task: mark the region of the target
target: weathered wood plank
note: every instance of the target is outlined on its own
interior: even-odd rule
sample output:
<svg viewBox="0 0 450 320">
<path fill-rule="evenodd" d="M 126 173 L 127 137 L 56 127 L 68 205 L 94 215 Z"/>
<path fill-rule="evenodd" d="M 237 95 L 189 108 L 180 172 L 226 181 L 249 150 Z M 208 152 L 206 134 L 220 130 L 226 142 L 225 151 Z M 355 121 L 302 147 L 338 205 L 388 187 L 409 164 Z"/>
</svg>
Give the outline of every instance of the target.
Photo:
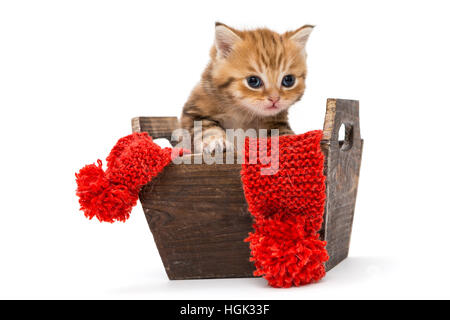
<svg viewBox="0 0 450 320">
<path fill-rule="evenodd" d="M 332 99 L 328 99 L 324 127 L 322 147 L 326 156 L 327 198 L 324 215 L 324 237 L 327 242 L 327 248 L 330 258 L 326 265 L 326 269 L 330 270 L 348 256 L 356 198 L 363 144 L 360 136 L 359 119 L 359 101 Z M 339 143 L 339 130 L 343 124 L 345 128 L 345 138 L 343 142 Z"/>
<path fill-rule="evenodd" d="M 240 178 L 240 165 L 177 165 L 171 164 L 154 180 L 141 191 L 140 196 L 144 211 L 167 273 L 170 279 L 220 278 L 231 277 L 251 277 L 254 267 L 249 261 L 250 251 L 247 243 L 242 242 L 252 229 L 252 218 L 248 212 Z"/>
</svg>

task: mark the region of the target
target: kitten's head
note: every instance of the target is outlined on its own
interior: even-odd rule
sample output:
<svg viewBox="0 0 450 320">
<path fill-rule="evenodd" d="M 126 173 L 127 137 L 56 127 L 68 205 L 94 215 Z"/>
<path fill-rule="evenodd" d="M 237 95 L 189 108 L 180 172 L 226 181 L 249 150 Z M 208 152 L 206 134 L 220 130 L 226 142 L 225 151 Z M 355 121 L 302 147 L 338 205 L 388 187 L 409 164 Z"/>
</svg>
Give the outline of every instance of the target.
<svg viewBox="0 0 450 320">
<path fill-rule="evenodd" d="M 211 50 L 212 66 L 212 79 L 214 86 L 237 106 L 247 109 L 250 113 L 260 116 L 271 116 L 289 108 L 293 104 L 301 99 L 305 89 L 306 65 L 306 58 L 305 45 L 314 26 L 306 25 L 294 31 L 281 34 L 265 29 L 260 29 L 248 31 L 240 31 L 216 22 L 215 45 Z"/>
</svg>

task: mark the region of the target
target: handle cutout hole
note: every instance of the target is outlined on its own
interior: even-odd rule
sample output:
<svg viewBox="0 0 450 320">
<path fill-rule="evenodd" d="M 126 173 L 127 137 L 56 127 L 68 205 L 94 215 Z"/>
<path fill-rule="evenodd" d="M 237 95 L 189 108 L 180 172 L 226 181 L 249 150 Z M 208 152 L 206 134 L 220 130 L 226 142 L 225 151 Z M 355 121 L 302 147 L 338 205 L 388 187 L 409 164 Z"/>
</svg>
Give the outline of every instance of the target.
<svg viewBox="0 0 450 320">
<path fill-rule="evenodd" d="M 166 148 L 167 147 L 172 148 L 172 146 L 169 140 L 165 138 L 156 138 L 158 139 L 154 139 L 153 142 L 158 145 L 162 148 Z"/>
<path fill-rule="evenodd" d="M 340 149 L 342 151 L 346 151 L 351 149 L 353 144 L 353 126 L 349 124 L 342 124 L 339 130 L 339 137 L 338 137 Z"/>
</svg>

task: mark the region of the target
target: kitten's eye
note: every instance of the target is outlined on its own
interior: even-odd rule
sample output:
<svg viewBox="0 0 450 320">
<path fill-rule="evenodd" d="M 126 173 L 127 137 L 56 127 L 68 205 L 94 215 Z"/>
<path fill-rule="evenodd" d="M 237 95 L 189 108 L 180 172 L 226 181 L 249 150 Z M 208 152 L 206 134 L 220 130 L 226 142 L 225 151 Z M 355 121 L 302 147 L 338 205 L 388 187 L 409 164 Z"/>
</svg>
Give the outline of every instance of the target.
<svg viewBox="0 0 450 320">
<path fill-rule="evenodd" d="M 282 83 L 283 86 L 288 88 L 293 86 L 295 83 L 295 77 L 292 75 L 287 75 L 283 78 Z"/>
<path fill-rule="evenodd" d="M 255 76 L 251 76 L 247 78 L 247 82 L 250 87 L 256 89 L 261 87 L 263 83 L 261 79 L 259 77 Z"/>
</svg>

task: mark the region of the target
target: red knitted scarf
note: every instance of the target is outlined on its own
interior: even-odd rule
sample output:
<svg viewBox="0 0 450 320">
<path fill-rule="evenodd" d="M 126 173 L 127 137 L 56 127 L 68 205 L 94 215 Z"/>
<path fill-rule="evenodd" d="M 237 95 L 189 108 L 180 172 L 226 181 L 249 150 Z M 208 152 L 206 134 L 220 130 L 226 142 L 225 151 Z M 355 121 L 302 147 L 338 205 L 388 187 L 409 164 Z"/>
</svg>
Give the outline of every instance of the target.
<svg viewBox="0 0 450 320">
<path fill-rule="evenodd" d="M 105 222 L 126 221 L 129 217 L 132 208 L 136 205 L 140 188 L 149 182 L 165 168 L 170 163 L 172 150 L 168 148 L 163 149 L 153 142 L 147 133 L 134 133 L 120 139 L 113 148 L 107 158 L 107 171 L 103 170 L 101 160 L 97 161 L 98 165 L 94 164 L 86 165 L 76 175 L 77 189 L 76 193 L 79 198 L 80 208 L 88 219 L 95 217 L 100 221 Z"/>
<path fill-rule="evenodd" d="M 325 177 L 323 173 L 324 157 L 320 148 L 320 143 L 322 136 L 322 131 L 312 131 L 301 135 L 284 136 L 279 138 L 278 157 L 273 157 L 272 151 L 259 154 L 260 144 L 267 144 L 265 149 L 270 151 L 271 139 L 255 141 L 246 144 L 245 152 L 246 160 L 242 167 L 241 175 L 246 199 L 248 203 L 249 209 L 254 218 L 254 232 L 246 239 L 250 244 L 252 259 L 256 267 L 255 276 L 263 276 L 274 287 L 287 287 L 303 285 L 321 279 L 325 274 L 324 262 L 329 259 L 325 248 L 326 242 L 319 240 L 319 231 L 322 225 L 325 200 Z M 279 169 L 274 175 L 261 175 L 261 169 L 268 166 L 263 163 L 270 163 L 269 159 L 279 158 Z M 251 155 L 258 153 L 257 164 L 249 164 Z"/>
<path fill-rule="evenodd" d="M 303 285 L 321 279 L 325 274 L 324 263 L 328 258 L 324 241 L 320 241 L 318 232 L 322 225 L 325 196 L 325 178 L 323 174 L 323 155 L 320 149 L 321 131 L 313 131 L 300 135 L 279 137 L 279 151 L 270 151 L 271 139 L 251 140 L 247 142 L 245 150 L 246 160 L 241 172 L 243 185 L 250 212 L 254 218 L 254 232 L 246 239 L 250 244 L 252 259 L 256 268 L 255 275 L 265 277 L 272 287 L 286 287 Z M 88 218 L 96 217 L 100 221 L 110 222 L 127 220 L 132 209 L 136 204 L 140 188 L 149 182 L 169 164 L 173 156 L 180 156 L 184 151 L 167 148 L 159 148 L 146 133 L 135 133 L 119 140 L 107 158 L 107 171 L 102 170 L 102 163 L 87 165 L 76 174 L 77 192 L 81 209 Z M 261 170 L 269 163 L 273 166 L 274 155 L 279 156 L 275 163 L 279 168 L 270 175 L 262 175 Z M 267 144 L 268 153 L 263 152 L 259 155 L 259 146 Z M 252 164 L 252 156 L 256 154 L 257 163 Z"/>
</svg>

